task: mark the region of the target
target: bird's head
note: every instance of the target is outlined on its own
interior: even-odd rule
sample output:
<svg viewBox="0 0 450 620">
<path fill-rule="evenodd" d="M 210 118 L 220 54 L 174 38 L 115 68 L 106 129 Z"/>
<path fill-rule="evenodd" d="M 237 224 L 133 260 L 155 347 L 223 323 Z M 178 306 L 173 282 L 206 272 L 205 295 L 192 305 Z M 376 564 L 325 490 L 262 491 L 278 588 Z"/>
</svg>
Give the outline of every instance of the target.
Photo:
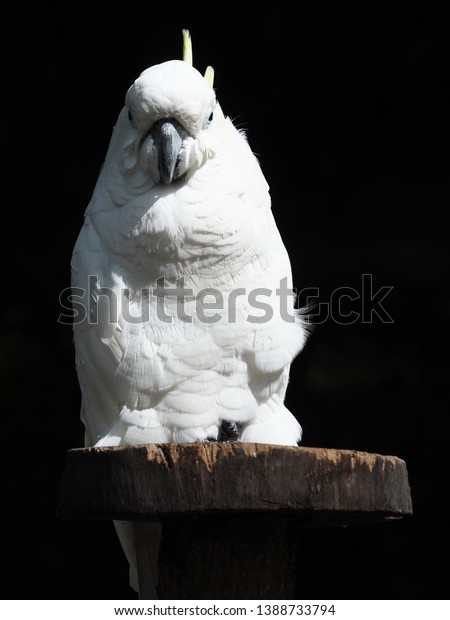
<svg viewBox="0 0 450 620">
<path fill-rule="evenodd" d="M 150 67 L 141 74 L 127 92 L 121 122 L 128 125 L 128 138 L 123 158 L 127 172 L 132 172 L 137 164 L 149 173 L 155 183 L 164 183 L 168 185 L 184 176 L 195 165 L 200 166 L 208 150 L 206 133 L 214 121 L 216 98 L 212 85 L 212 68 L 208 68 L 204 77 L 192 66 L 192 53 L 189 34 L 183 31 L 185 45 L 184 50 L 184 60 L 173 60 Z"/>
</svg>

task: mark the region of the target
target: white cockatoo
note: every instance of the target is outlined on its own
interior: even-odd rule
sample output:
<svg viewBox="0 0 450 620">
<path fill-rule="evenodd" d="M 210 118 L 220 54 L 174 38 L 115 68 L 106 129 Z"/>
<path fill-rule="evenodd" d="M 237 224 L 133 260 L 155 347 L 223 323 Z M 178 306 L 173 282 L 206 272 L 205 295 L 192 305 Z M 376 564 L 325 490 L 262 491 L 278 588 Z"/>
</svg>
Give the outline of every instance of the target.
<svg viewBox="0 0 450 620">
<path fill-rule="evenodd" d="M 305 324 L 294 306 L 290 260 L 273 217 L 268 185 L 245 137 L 222 112 L 212 86 L 213 70 L 209 66 L 204 77 L 193 67 L 189 33 L 184 31 L 184 58 L 146 68 L 129 89 L 112 134 L 110 145 L 72 255 L 72 287 L 78 310 L 74 323 L 76 365 L 82 396 L 81 418 L 86 428 L 86 446 L 229 440 L 288 445 L 297 445 L 301 438 L 301 425 L 284 405 L 290 365 L 306 340 Z M 120 522 L 115 525 L 131 566 L 131 584 L 138 590 L 133 524 Z"/>
</svg>

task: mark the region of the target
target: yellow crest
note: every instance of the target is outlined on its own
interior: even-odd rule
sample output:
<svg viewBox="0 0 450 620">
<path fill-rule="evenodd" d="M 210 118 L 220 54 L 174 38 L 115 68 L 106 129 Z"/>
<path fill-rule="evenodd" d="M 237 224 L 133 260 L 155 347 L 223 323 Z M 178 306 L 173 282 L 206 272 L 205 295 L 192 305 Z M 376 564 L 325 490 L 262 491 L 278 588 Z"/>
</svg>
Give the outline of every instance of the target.
<svg viewBox="0 0 450 620">
<path fill-rule="evenodd" d="M 193 62 L 192 41 L 190 33 L 187 29 L 182 29 L 183 41 L 183 61 L 188 63 L 191 66 L 193 66 Z M 204 77 L 210 86 L 213 89 L 214 75 L 214 70 L 212 66 L 208 66 L 205 71 Z"/>
</svg>

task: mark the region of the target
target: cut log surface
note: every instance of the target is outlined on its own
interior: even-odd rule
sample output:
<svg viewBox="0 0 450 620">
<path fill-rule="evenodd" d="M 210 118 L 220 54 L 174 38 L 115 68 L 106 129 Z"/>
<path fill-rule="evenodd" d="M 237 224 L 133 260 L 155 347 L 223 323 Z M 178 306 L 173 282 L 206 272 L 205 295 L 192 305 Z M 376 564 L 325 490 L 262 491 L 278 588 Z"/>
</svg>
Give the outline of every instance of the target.
<svg viewBox="0 0 450 620">
<path fill-rule="evenodd" d="M 158 597 L 165 600 L 233 599 L 288 600 L 299 599 L 298 582 L 307 562 L 302 553 L 305 527 L 367 524 L 409 516 L 412 510 L 406 463 L 399 458 L 357 451 L 258 444 L 205 442 L 186 444 L 160 444 L 69 450 L 62 482 L 58 515 L 68 519 L 114 519 L 158 521 L 162 523 L 158 565 Z"/>
<path fill-rule="evenodd" d="M 401 458 L 357 451 L 319 448 L 291 447 L 262 444 L 205 442 L 188 444 L 156 444 L 99 448 L 82 448 L 69 451 L 62 481 L 58 514 L 62 518 L 157 520 L 183 516 L 226 515 L 252 513 L 296 515 L 309 525 L 350 524 L 357 522 L 374 522 L 407 516 L 413 513 L 406 464 Z"/>
</svg>

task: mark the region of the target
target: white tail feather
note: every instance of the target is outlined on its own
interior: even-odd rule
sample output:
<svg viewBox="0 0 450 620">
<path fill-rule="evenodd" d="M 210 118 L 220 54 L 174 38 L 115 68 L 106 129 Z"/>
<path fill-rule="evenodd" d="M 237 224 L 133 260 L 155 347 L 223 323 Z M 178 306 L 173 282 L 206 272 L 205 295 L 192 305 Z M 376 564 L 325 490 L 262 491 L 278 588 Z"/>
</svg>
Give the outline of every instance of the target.
<svg viewBox="0 0 450 620">
<path fill-rule="evenodd" d="M 119 521 L 115 520 L 114 523 L 115 528 L 130 567 L 130 586 L 138 593 L 141 600 L 158 600 L 157 590 L 158 582 L 158 557 L 161 533 L 161 523 L 145 522 Z"/>
</svg>

